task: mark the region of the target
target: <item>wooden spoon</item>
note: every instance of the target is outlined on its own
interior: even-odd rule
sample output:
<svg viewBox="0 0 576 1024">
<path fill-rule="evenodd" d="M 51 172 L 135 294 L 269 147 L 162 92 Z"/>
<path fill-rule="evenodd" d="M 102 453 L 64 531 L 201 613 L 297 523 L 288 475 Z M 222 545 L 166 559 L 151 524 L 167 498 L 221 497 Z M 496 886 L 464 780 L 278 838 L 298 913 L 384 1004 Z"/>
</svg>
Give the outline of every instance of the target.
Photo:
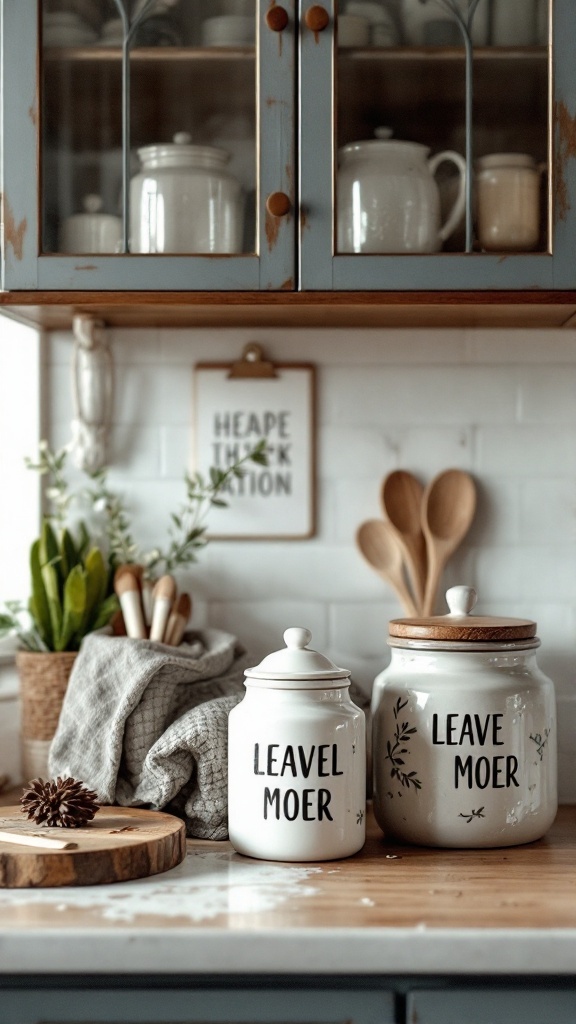
<svg viewBox="0 0 576 1024">
<path fill-rule="evenodd" d="M 389 523 L 383 520 L 373 519 L 362 523 L 357 531 L 356 538 L 359 549 L 369 565 L 379 573 L 394 589 L 407 615 L 414 616 L 418 613 L 403 576 L 403 559 L 402 550 Z"/>
<path fill-rule="evenodd" d="M 381 502 L 383 511 L 395 533 L 400 544 L 407 567 L 417 609 L 421 615 L 422 610 L 426 579 L 427 565 L 426 543 L 421 523 L 421 511 L 424 488 L 420 481 L 410 472 L 403 470 L 392 471 L 384 480 L 381 489 Z"/>
<path fill-rule="evenodd" d="M 422 507 L 422 526 L 426 540 L 428 559 L 428 572 L 424 597 L 423 614 L 427 616 L 433 613 L 439 581 L 446 563 L 461 542 L 470 527 L 476 509 L 476 492 L 474 483 L 469 473 L 456 469 L 451 469 L 438 474 L 427 486 L 424 492 Z"/>
</svg>

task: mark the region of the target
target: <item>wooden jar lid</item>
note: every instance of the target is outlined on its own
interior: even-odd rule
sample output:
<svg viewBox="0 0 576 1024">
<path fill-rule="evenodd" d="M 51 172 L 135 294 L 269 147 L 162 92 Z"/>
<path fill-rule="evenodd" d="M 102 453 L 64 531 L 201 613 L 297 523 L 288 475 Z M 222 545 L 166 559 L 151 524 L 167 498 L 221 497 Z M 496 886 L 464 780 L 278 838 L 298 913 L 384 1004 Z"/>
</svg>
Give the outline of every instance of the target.
<svg viewBox="0 0 576 1024">
<path fill-rule="evenodd" d="M 389 624 L 389 637 L 416 640 L 424 640 L 462 642 L 508 642 L 535 638 L 537 625 L 533 620 L 506 617 L 476 616 L 470 614 L 476 602 L 476 593 L 472 588 L 460 586 L 451 588 L 446 595 L 450 611 L 448 615 L 419 618 L 406 618 L 391 620 Z"/>
</svg>

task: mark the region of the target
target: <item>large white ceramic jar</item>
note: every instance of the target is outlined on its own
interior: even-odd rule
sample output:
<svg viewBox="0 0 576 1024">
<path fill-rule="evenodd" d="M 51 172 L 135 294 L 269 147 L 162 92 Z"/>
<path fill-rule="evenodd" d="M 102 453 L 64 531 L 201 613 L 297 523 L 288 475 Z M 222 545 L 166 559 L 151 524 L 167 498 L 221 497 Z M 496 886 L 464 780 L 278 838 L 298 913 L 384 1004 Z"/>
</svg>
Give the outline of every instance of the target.
<svg viewBox="0 0 576 1024">
<path fill-rule="evenodd" d="M 461 848 L 504 847 L 541 839 L 552 823 L 557 812 L 556 719 L 554 686 L 536 664 L 536 623 L 530 620 L 470 615 L 476 595 L 471 588 L 457 587 L 447 593 L 451 614 L 444 616 L 393 620 L 390 624 L 391 663 L 384 677 L 379 677 L 379 693 L 373 724 L 373 798 L 376 819 L 384 833 L 408 842 L 423 845 Z"/>
<path fill-rule="evenodd" d="M 359 851 L 365 842 L 366 764 L 364 712 L 351 701 L 349 694 L 350 672 L 307 646 L 312 638 L 309 630 L 293 626 L 284 632 L 286 648 L 268 655 L 257 667 L 247 670 L 245 698 L 230 712 L 228 739 L 228 815 L 229 837 L 237 852 L 255 858 L 284 861 L 321 861 L 347 857 Z"/>
<path fill-rule="evenodd" d="M 337 189 L 337 229 L 338 251 L 342 253 L 435 253 L 459 225 L 465 206 L 465 186 L 466 164 L 462 155 L 452 151 L 445 151 L 429 157 L 430 150 L 422 144 L 399 140 L 376 139 L 349 143 L 340 150 Z M 454 203 L 445 220 L 441 224 L 440 193 L 433 174 L 444 161 L 455 163 L 459 177 L 459 189 Z"/>
<path fill-rule="evenodd" d="M 144 146 L 137 151 L 143 168 L 132 179 L 130 189 L 130 248 L 132 253 L 172 253 L 211 254 L 240 252 L 242 247 L 244 207 L 241 184 L 225 169 L 231 154 L 219 148 L 192 144 L 188 133 L 182 132 L 175 135 L 173 143 Z"/>
</svg>

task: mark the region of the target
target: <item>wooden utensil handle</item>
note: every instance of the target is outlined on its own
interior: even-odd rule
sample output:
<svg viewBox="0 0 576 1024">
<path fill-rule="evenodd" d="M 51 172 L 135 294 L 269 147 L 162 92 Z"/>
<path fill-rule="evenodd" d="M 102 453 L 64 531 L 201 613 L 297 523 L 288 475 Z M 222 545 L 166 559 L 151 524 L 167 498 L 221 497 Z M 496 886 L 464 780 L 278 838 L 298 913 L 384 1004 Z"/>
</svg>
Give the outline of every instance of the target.
<svg viewBox="0 0 576 1024">
<path fill-rule="evenodd" d="M 37 847 L 56 850 L 64 850 L 77 848 L 78 843 L 47 837 L 43 837 L 32 834 L 24 834 L 8 831 L 0 831 L 0 841 L 26 846 Z"/>
</svg>

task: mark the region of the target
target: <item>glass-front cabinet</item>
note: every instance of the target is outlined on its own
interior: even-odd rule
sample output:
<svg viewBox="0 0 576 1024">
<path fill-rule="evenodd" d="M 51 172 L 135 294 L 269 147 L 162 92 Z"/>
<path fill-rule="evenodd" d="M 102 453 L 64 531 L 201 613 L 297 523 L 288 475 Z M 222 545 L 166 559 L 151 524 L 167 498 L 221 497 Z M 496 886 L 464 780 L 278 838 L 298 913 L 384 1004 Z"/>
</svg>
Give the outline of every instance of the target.
<svg viewBox="0 0 576 1024">
<path fill-rule="evenodd" d="M 2 91 L 3 289 L 13 291 L 393 291 L 570 290 L 576 288 L 576 3 L 572 0 L 325 0 L 103 0 L 2 0 Z"/>
<path fill-rule="evenodd" d="M 259 7 L 257 0 L 7 0 L 3 3 L 5 270 L 5 288 L 136 290 L 281 289 L 293 285 L 295 256 L 294 211 L 296 203 L 294 163 L 294 11 L 289 0 L 279 16 Z"/>
</svg>

